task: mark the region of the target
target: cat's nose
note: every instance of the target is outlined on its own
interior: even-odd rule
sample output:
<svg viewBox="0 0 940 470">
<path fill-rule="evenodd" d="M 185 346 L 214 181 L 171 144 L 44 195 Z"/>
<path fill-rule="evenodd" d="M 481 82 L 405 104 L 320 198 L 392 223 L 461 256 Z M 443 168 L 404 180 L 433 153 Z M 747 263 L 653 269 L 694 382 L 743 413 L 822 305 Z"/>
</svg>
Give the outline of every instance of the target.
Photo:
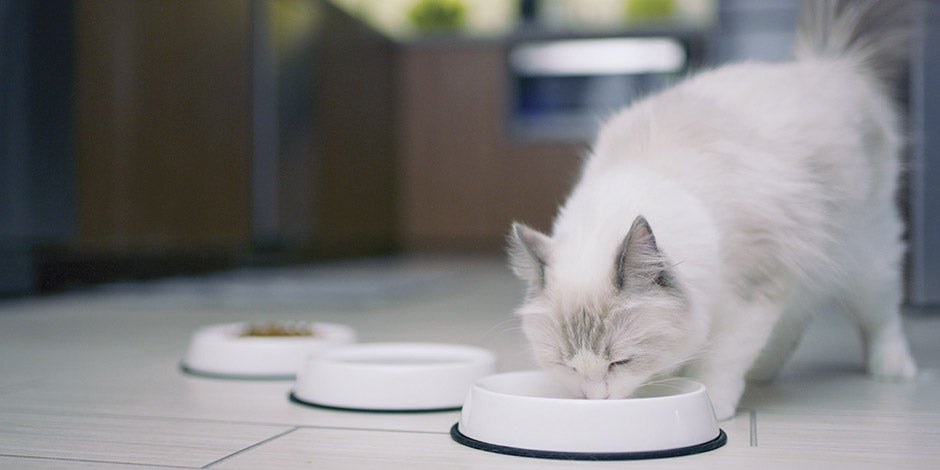
<svg viewBox="0 0 940 470">
<path fill-rule="evenodd" d="M 581 384 L 582 392 L 587 399 L 607 399 L 609 395 L 606 382 L 602 380 L 598 381 L 594 380 L 584 380 Z"/>
</svg>

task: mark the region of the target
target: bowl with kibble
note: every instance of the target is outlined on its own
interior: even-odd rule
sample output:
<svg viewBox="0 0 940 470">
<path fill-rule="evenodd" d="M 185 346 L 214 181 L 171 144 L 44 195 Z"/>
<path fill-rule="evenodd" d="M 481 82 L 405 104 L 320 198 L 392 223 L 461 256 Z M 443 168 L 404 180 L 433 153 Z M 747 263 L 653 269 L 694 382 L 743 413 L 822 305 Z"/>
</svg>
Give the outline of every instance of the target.
<svg viewBox="0 0 940 470">
<path fill-rule="evenodd" d="M 479 450 L 526 457 L 573 460 L 634 460 L 673 457 L 706 452 L 720 447 L 726 443 L 726 434 L 719 427 L 705 388 L 702 384 L 685 378 L 674 378 L 659 380 L 640 387 L 631 397 L 622 399 L 590 400 L 576 395 L 545 371 L 519 371 L 487 376 L 476 381 L 467 393 L 458 423 L 451 428 L 451 437 L 459 443 Z"/>
<path fill-rule="evenodd" d="M 253 323 L 245 322 L 210 325 L 197 329 L 192 336 L 181 367 L 184 372 L 196 375 L 220 378 L 274 380 L 289 380 L 294 378 L 308 356 L 322 352 L 335 347 L 356 342 L 356 333 L 352 328 L 341 324 L 298 321 L 270 321 Z"/>
</svg>

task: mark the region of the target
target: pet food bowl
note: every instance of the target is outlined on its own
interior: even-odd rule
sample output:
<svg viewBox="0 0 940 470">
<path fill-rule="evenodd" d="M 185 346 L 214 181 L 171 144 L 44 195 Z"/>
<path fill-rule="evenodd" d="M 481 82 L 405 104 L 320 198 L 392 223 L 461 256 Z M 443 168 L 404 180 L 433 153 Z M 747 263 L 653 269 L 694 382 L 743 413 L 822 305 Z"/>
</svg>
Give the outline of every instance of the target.
<svg viewBox="0 0 940 470">
<path fill-rule="evenodd" d="M 668 379 L 640 387 L 630 399 L 590 400 L 576 397 L 561 384 L 554 381 L 546 372 L 527 371 L 500 374 L 482 378 L 471 387 L 464 403 L 459 422 L 451 428 L 451 435 L 457 442 L 477 449 L 506 454 L 544 458 L 597 460 L 618 460 L 660 458 L 700 453 L 720 447 L 726 442 L 726 434 L 718 428 L 715 415 L 704 386 L 691 380 L 680 378 Z"/>
<path fill-rule="evenodd" d="M 331 350 L 309 358 L 299 373 L 291 397 L 294 402 L 328 408 L 367 411 L 433 411 L 459 408 L 471 385 L 479 378 L 494 373 L 496 360 L 492 352 L 474 347 L 431 343 L 374 343 L 351 345 Z"/>
<path fill-rule="evenodd" d="M 294 378 L 308 355 L 353 342 L 357 339 L 354 330 L 348 326 L 329 323 L 285 322 L 256 323 L 234 323 L 205 326 L 195 331 L 191 339 L 188 350 L 180 366 L 187 373 L 221 378 L 286 380 Z"/>
</svg>

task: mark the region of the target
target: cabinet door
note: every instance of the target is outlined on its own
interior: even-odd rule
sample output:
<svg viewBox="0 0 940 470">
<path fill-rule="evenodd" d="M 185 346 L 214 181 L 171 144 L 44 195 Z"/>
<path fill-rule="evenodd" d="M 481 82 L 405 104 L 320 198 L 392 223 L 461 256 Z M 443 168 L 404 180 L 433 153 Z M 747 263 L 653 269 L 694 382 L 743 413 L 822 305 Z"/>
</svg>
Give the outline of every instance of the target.
<svg viewBox="0 0 940 470">
<path fill-rule="evenodd" d="M 76 147 L 78 166 L 79 248 L 121 255 L 186 250 L 229 250 L 247 247 L 251 239 L 250 192 L 251 136 L 250 105 L 250 6 L 248 0 L 154 1 L 97 0 L 76 2 Z"/>
</svg>

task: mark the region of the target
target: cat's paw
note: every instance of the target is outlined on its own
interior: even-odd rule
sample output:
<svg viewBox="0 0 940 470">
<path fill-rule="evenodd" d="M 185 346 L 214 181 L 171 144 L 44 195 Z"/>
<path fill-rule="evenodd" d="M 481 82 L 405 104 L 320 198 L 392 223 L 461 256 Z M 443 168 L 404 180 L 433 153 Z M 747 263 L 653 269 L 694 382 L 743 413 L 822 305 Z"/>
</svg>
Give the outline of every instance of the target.
<svg viewBox="0 0 940 470">
<path fill-rule="evenodd" d="M 716 417 L 717 421 L 725 421 L 730 419 L 734 417 L 736 413 L 736 405 L 725 402 L 717 401 L 713 401 L 713 407 Z"/>
<path fill-rule="evenodd" d="M 698 377 L 698 380 L 705 385 L 717 420 L 722 421 L 730 419 L 735 415 L 738 402 L 744 390 L 745 384 L 743 378 L 730 380 L 726 377 L 715 376 L 710 376 Z"/>
<path fill-rule="evenodd" d="M 905 341 L 901 338 L 892 338 L 891 340 L 881 341 L 871 352 L 867 365 L 868 371 L 875 379 L 891 381 L 910 381 L 917 377 L 918 369 L 916 363 L 912 357 Z"/>
<path fill-rule="evenodd" d="M 879 380 L 892 381 L 909 381 L 916 378 L 918 371 L 916 364 L 912 357 L 905 350 L 903 353 L 887 354 L 883 354 L 872 357 L 868 364 L 868 371 L 870 375 Z"/>
<path fill-rule="evenodd" d="M 717 387 L 713 386 L 707 388 L 713 408 L 717 420 L 724 421 L 733 418 L 736 413 L 737 404 L 741 393 L 737 391 L 737 387 Z"/>
</svg>

